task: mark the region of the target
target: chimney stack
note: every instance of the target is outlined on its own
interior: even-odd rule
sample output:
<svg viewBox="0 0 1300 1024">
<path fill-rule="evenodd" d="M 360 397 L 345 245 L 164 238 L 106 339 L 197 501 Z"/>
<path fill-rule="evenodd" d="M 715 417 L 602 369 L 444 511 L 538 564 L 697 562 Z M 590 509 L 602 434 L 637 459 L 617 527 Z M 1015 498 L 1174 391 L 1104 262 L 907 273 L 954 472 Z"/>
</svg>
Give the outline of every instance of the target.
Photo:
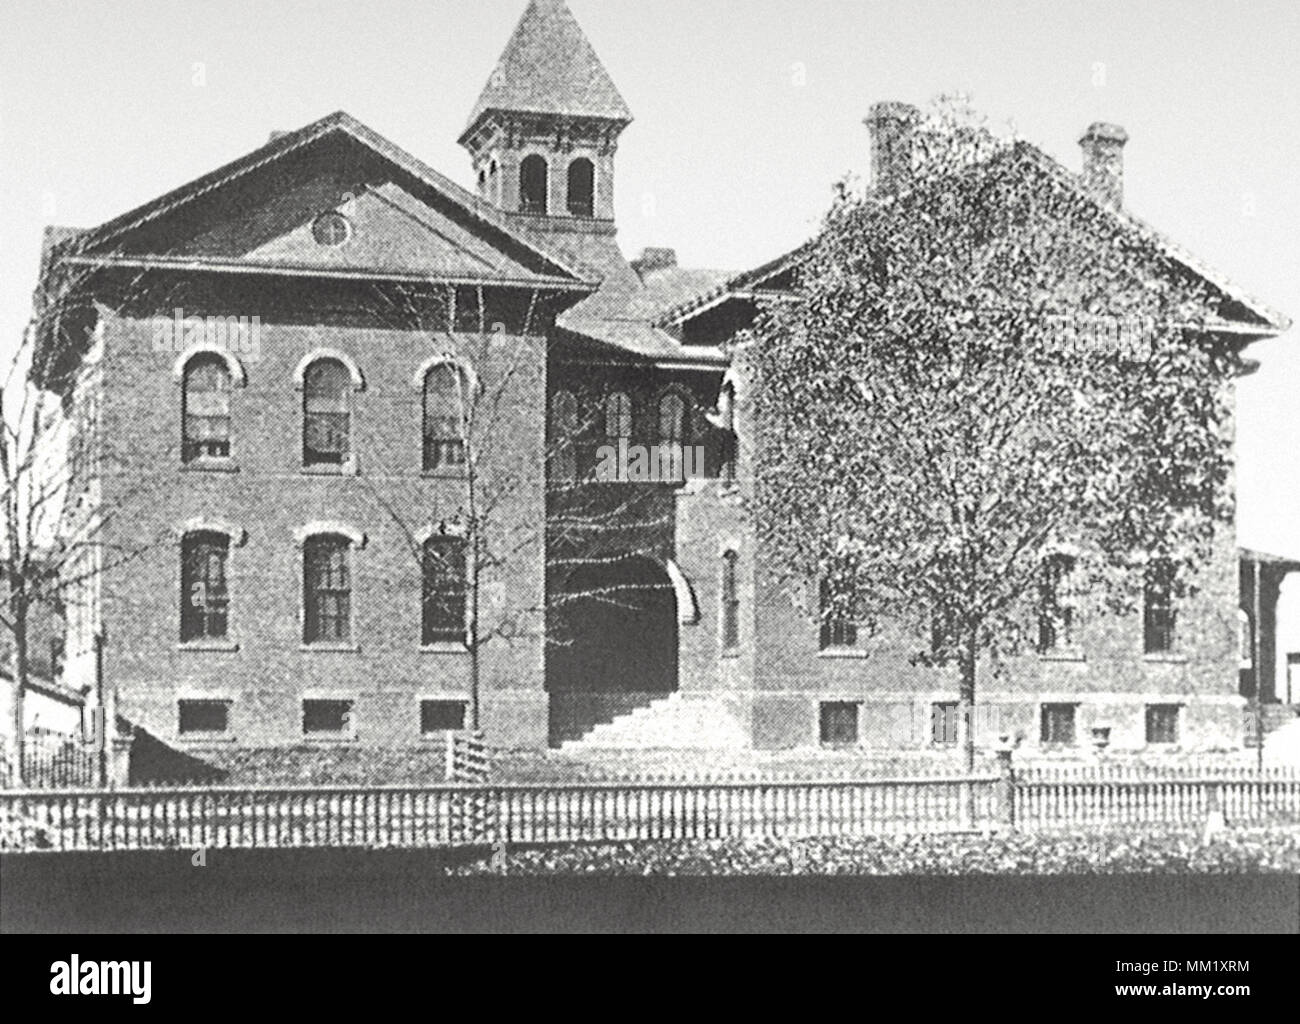
<svg viewBox="0 0 1300 1024">
<path fill-rule="evenodd" d="M 922 119 L 921 111 L 913 105 L 900 102 L 881 102 L 873 105 L 864 121 L 870 132 L 872 180 L 873 188 L 881 193 L 893 191 L 910 177 L 913 152 L 912 136 Z"/>
<path fill-rule="evenodd" d="M 1103 122 L 1094 122 L 1087 130 L 1079 141 L 1083 154 L 1082 178 L 1085 186 L 1098 202 L 1113 209 L 1121 209 L 1123 201 L 1123 148 L 1128 140 L 1128 134 L 1121 126 Z"/>
<path fill-rule="evenodd" d="M 673 268 L 677 267 L 677 254 L 673 248 L 645 247 L 640 256 L 629 263 L 635 271 L 642 279 L 650 271 Z"/>
</svg>

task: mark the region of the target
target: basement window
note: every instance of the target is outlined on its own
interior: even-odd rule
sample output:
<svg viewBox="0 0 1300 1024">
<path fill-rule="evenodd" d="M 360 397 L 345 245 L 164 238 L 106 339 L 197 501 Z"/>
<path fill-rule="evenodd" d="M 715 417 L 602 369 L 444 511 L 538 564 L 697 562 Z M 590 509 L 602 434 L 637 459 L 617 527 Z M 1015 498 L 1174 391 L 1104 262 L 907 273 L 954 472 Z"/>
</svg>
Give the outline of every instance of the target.
<svg viewBox="0 0 1300 1024">
<path fill-rule="evenodd" d="M 350 736 L 352 731 L 352 712 L 353 702 L 349 700 L 317 699 L 303 700 L 303 732 L 305 736 Z"/>
<path fill-rule="evenodd" d="M 1073 745 L 1075 741 L 1075 728 L 1076 704 L 1043 704 L 1041 712 L 1041 743 L 1045 745 Z"/>
<path fill-rule="evenodd" d="M 1178 742 L 1180 705 L 1148 705 L 1146 709 L 1146 743 L 1151 744 L 1172 744 Z"/>
<path fill-rule="evenodd" d="M 857 745 L 859 737 L 859 704 L 854 702 L 825 702 L 820 704 L 820 741 L 823 745 L 839 747 Z"/>
<path fill-rule="evenodd" d="M 465 726 L 466 704 L 462 701 L 436 700 L 423 700 L 420 704 L 420 722 L 422 736 L 463 730 Z"/>
<path fill-rule="evenodd" d="M 224 700 L 190 699 L 178 701 L 178 731 L 181 736 L 188 737 L 219 736 L 227 734 L 229 730 L 230 702 Z"/>
<path fill-rule="evenodd" d="M 937 746 L 955 746 L 958 742 L 958 709 L 959 705 L 955 702 L 937 702 L 932 705 L 932 743 Z"/>
</svg>

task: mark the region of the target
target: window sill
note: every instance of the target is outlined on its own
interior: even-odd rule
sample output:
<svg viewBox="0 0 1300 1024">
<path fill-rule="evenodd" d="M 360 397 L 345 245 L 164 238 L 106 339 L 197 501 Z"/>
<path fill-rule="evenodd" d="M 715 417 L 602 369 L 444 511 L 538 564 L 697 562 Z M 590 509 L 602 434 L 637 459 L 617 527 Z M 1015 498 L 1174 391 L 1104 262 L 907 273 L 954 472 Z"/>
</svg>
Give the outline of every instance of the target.
<svg viewBox="0 0 1300 1024">
<path fill-rule="evenodd" d="M 421 733 L 420 738 L 420 742 L 424 744 L 444 746 L 449 742 L 450 737 L 465 730 L 445 730 L 437 732 Z"/>
<path fill-rule="evenodd" d="M 323 643 L 302 643 L 299 649 L 304 652 L 323 653 L 359 653 L 361 649 L 360 644 L 336 642 Z"/>
<path fill-rule="evenodd" d="M 304 476 L 355 476 L 359 473 L 356 458 L 351 458 L 343 464 L 325 464 L 303 465 L 299 468 Z"/>
<path fill-rule="evenodd" d="M 421 469 L 421 477 L 425 479 L 466 480 L 469 475 L 465 467 L 445 467 L 447 468 L 429 469 Z"/>
<path fill-rule="evenodd" d="M 1079 663 L 1086 662 L 1087 658 L 1083 651 L 1075 649 L 1066 649 L 1044 652 L 1039 652 L 1038 657 L 1041 662 L 1072 662 Z"/>
<path fill-rule="evenodd" d="M 828 659 L 865 660 L 867 656 L 867 652 L 859 648 L 849 647 L 829 647 L 818 651 L 818 658 Z"/>
<path fill-rule="evenodd" d="M 180 744 L 191 746 L 224 745 L 237 743 L 237 738 L 231 734 L 217 734 L 177 734 L 175 742 Z"/>
<path fill-rule="evenodd" d="M 199 458 L 181 464 L 180 471 L 186 473 L 239 473 L 239 465 L 231 458 Z"/>
<path fill-rule="evenodd" d="M 240 645 L 237 641 L 229 640 L 213 640 L 184 641 L 178 644 L 176 650 L 190 652 L 236 652 L 240 649 Z"/>
<path fill-rule="evenodd" d="M 1150 664 L 1170 664 L 1179 665 L 1186 664 L 1188 660 L 1186 655 L 1171 653 L 1147 653 L 1143 655 L 1143 662 Z"/>
<path fill-rule="evenodd" d="M 445 655 L 465 655 L 470 653 L 468 648 L 464 643 L 452 642 L 438 642 L 430 644 L 422 644 L 420 648 L 420 654 Z"/>
<path fill-rule="evenodd" d="M 823 741 L 819 743 L 819 749 L 833 751 L 849 751 L 859 749 L 861 745 L 860 741 L 833 742 Z"/>
<path fill-rule="evenodd" d="M 741 649 L 738 647 L 733 648 L 726 648 L 721 651 L 719 656 L 723 660 L 735 660 L 741 657 L 742 653 Z"/>
<path fill-rule="evenodd" d="M 352 735 L 310 734 L 305 734 L 302 739 L 306 743 L 332 746 L 333 745 L 345 745 L 357 742 L 357 737 Z"/>
</svg>

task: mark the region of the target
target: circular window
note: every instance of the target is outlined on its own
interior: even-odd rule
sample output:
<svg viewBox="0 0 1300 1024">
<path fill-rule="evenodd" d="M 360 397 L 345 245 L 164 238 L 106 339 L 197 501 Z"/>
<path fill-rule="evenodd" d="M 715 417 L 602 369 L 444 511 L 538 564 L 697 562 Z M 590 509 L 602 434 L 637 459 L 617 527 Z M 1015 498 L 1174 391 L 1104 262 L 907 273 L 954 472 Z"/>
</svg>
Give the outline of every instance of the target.
<svg viewBox="0 0 1300 1024">
<path fill-rule="evenodd" d="M 312 224 L 312 233 L 315 240 L 320 245 L 333 247 L 341 245 L 350 238 L 352 231 L 351 222 L 343 215 L 335 211 L 328 211 L 319 215 Z"/>
</svg>

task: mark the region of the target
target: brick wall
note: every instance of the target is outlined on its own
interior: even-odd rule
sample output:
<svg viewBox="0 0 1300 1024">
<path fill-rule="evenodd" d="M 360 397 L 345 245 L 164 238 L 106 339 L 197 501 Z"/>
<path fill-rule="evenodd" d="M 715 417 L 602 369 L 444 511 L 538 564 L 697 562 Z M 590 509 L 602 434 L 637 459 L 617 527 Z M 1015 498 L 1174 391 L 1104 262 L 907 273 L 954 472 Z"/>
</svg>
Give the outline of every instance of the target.
<svg viewBox="0 0 1300 1024">
<path fill-rule="evenodd" d="M 172 371 L 176 353 L 155 351 L 151 317 L 112 315 L 105 321 L 104 426 L 108 443 L 104 502 L 115 510 L 108 539 L 141 555 L 104 578 L 105 673 L 119 691 L 119 712 L 166 741 L 177 741 L 177 698 L 209 696 L 232 701 L 231 736 L 241 746 L 267 747 L 302 742 L 301 699 L 306 695 L 352 699 L 357 743 L 408 746 L 420 742 L 418 702 L 421 698 L 469 700 L 470 658 L 465 651 L 421 651 L 420 572 L 409 535 L 427 524 L 453 518 L 464 505 L 464 480 L 421 473 L 421 391 L 413 379 L 424 360 L 447 350 L 474 365 L 492 410 L 475 424 L 483 463 L 480 496 L 493 495 L 488 527 L 492 544 L 511 553 L 505 565 L 483 577 L 484 626 L 510 618 L 527 627 L 485 645 L 481 658 L 482 724 L 508 742 L 543 745 L 547 736 L 540 627 L 527 613 L 541 604 L 543 535 L 544 343 L 537 337 L 433 334 L 350 322 L 318 323 L 298 310 L 225 308 L 212 299 L 217 314 L 261 317 L 260 352 L 244 359 L 248 385 L 233 392 L 232 472 L 192 471 L 179 465 L 180 386 Z M 245 543 L 231 547 L 228 570 L 231 601 L 228 650 L 190 650 L 179 644 L 179 524 L 198 517 L 225 519 L 247 533 Z M 301 392 L 294 387 L 294 369 L 305 355 L 319 348 L 332 348 L 351 357 L 365 377 L 365 388 L 354 394 L 352 448 L 358 459 L 355 473 L 308 475 L 301 468 Z M 365 534 L 365 544 L 352 552 L 352 650 L 327 652 L 302 648 L 302 558 L 293 532 L 311 521 L 339 521 Z"/>
</svg>

